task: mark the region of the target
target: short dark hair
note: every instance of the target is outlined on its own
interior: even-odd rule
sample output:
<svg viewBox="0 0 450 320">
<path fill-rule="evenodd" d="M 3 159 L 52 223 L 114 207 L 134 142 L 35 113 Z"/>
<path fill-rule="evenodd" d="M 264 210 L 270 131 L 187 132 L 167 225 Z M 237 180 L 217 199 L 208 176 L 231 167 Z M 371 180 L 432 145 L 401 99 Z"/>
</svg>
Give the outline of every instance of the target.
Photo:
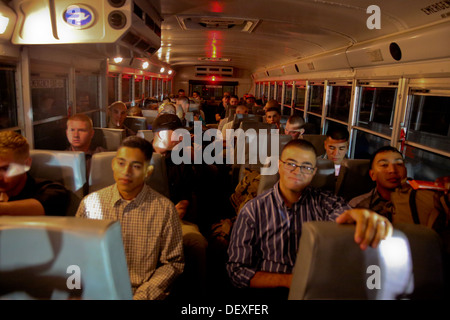
<svg viewBox="0 0 450 320">
<path fill-rule="evenodd" d="M 119 147 L 119 149 L 122 147 L 135 148 L 139 149 L 143 152 L 146 161 L 150 161 L 152 157 L 153 153 L 153 147 L 151 143 L 143 138 L 136 136 L 133 135 L 128 137 L 124 139 Z"/>
<path fill-rule="evenodd" d="M 279 108 L 277 107 L 269 107 L 266 111 L 266 113 L 272 111 L 276 111 L 280 116 L 281 114 L 281 112 Z"/>
<path fill-rule="evenodd" d="M 156 117 L 152 124 L 152 128 L 153 132 L 157 132 L 165 130 L 175 130 L 183 127 L 182 123 L 179 117 L 173 114 L 165 113 Z"/>
<path fill-rule="evenodd" d="M 302 149 L 308 151 L 312 151 L 317 157 L 317 153 L 316 149 L 312 143 L 306 140 L 302 139 L 293 139 L 295 140 L 290 140 L 284 147 L 282 150 L 281 155 L 283 152 L 283 151 L 289 147 L 294 147 Z"/>
<path fill-rule="evenodd" d="M 395 152 L 399 154 L 403 159 L 403 156 L 401 152 L 397 149 L 395 147 L 389 146 L 383 146 L 375 151 L 372 155 L 370 159 L 370 167 L 371 169 L 375 158 L 377 154 L 385 152 Z"/>
<path fill-rule="evenodd" d="M 329 128 L 326 134 L 327 137 L 329 137 L 334 140 L 343 140 L 348 141 L 349 139 L 349 133 L 347 129 L 342 127 L 336 126 Z"/>
</svg>

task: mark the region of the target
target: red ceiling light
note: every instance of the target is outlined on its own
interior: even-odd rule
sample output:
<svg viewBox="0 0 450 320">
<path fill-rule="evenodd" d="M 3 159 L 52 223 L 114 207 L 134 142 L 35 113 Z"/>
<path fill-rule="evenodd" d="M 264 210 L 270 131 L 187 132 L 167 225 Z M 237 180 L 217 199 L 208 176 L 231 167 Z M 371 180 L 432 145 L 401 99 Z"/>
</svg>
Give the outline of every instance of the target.
<svg viewBox="0 0 450 320">
<path fill-rule="evenodd" d="M 221 13 L 223 12 L 223 8 L 224 4 L 219 1 L 212 1 L 211 4 L 211 11 L 215 13 Z"/>
</svg>

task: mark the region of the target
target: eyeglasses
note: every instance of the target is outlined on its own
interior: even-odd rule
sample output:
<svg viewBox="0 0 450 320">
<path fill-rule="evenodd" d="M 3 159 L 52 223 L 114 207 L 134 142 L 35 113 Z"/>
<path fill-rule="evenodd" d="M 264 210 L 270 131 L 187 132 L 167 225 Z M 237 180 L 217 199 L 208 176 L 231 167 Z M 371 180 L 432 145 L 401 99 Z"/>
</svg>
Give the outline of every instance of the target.
<svg viewBox="0 0 450 320">
<path fill-rule="evenodd" d="M 308 166 L 302 165 L 297 165 L 294 163 L 281 160 L 280 160 L 283 164 L 285 169 L 289 171 L 290 172 L 294 172 L 298 166 L 299 169 L 300 167 L 300 172 L 304 174 L 313 174 L 315 169 L 316 168 Z"/>
</svg>

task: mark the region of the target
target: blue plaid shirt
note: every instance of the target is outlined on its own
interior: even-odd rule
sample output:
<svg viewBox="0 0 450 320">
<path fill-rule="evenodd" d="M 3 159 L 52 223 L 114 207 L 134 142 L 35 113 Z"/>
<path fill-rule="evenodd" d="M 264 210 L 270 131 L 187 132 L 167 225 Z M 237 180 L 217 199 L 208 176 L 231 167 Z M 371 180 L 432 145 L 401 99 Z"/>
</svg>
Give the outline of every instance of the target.
<svg viewBox="0 0 450 320">
<path fill-rule="evenodd" d="M 343 199 L 330 192 L 310 187 L 304 189 L 299 199 L 291 208 L 287 207 L 281 195 L 278 182 L 270 189 L 245 204 L 239 214 L 233 227 L 228 250 L 229 259 L 227 265 L 227 271 L 235 287 L 248 287 L 251 279 L 257 271 L 261 271 L 277 273 L 291 273 L 296 259 L 301 233 L 302 223 L 310 221 L 334 221 L 341 213 L 352 208 Z"/>
</svg>

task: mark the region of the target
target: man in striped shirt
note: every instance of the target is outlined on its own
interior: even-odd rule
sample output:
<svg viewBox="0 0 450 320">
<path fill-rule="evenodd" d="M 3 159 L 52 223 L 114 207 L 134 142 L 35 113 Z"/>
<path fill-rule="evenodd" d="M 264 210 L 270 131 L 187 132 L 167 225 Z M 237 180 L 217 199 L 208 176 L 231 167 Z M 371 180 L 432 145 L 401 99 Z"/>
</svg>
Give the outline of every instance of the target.
<svg viewBox="0 0 450 320">
<path fill-rule="evenodd" d="M 180 221 L 176 209 L 172 202 L 155 191 L 145 184 L 145 178 L 151 174 L 154 167 L 150 165 L 153 149 L 149 142 L 137 136 L 130 136 L 124 140 L 112 162 L 115 184 L 90 194 L 83 199 L 75 216 L 83 218 L 113 220 L 120 221 L 124 246 L 134 300 L 161 300 L 167 297 L 174 281 L 182 272 L 184 267 L 183 244 Z"/>
<path fill-rule="evenodd" d="M 393 228 L 388 220 L 372 211 L 364 209 L 352 209 L 342 198 L 331 193 L 309 187 L 316 170 L 316 152 L 312 144 L 302 139 L 297 139 L 289 142 L 283 149 L 279 162 L 279 169 L 280 179 L 273 188 L 268 190 L 250 201 L 242 208 L 233 227 L 228 250 L 229 258 L 227 265 L 228 273 L 234 286 L 241 288 L 289 288 L 292 278 L 292 270 L 294 266 L 303 222 L 322 220 L 335 221 L 339 223 L 356 223 L 355 240 L 363 250 L 370 245 L 374 247 L 383 239 L 392 234 Z"/>
</svg>

